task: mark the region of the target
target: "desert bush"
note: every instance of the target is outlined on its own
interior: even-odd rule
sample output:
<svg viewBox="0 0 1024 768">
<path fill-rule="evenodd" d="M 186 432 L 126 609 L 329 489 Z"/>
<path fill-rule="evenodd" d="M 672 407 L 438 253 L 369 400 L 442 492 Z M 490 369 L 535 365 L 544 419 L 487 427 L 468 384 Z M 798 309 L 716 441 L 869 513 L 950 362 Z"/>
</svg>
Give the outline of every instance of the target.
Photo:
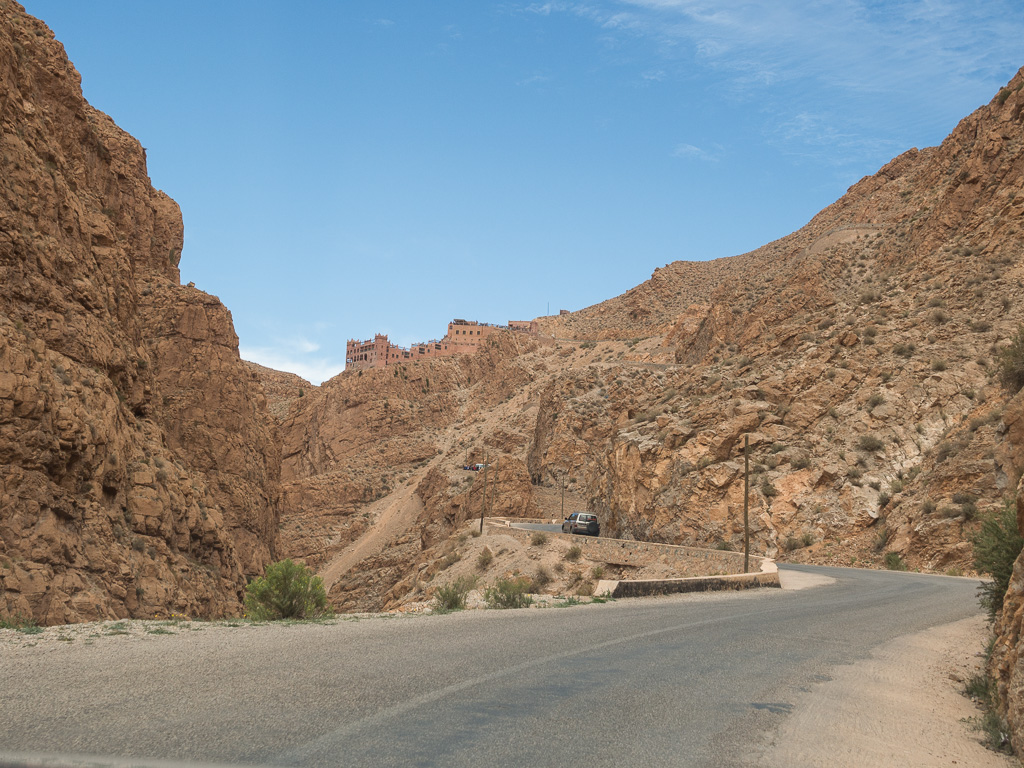
<svg viewBox="0 0 1024 768">
<path fill-rule="evenodd" d="M 884 558 L 884 565 L 888 570 L 905 571 L 907 570 L 907 566 L 900 555 L 895 552 L 887 552 Z"/>
<path fill-rule="evenodd" d="M 874 435 L 864 435 L 859 438 L 857 445 L 858 449 L 869 452 L 874 452 L 883 448 L 884 444 L 881 439 Z"/>
<path fill-rule="evenodd" d="M 533 534 L 531 538 L 530 542 L 532 546 L 541 546 L 547 543 L 548 537 L 546 533 L 538 531 Z"/>
<path fill-rule="evenodd" d="M 582 548 L 578 545 L 572 545 L 566 552 L 564 556 L 566 560 L 573 562 L 578 561 L 582 554 Z"/>
<path fill-rule="evenodd" d="M 536 570 L 532 580 L 533 584 L 536 588 L 542 588 L 552 581 L 552 576 L 545 566 L 539 565 Z"/>
<path fill-rule="evenodd" d="M 798 470 L 806 468 L 810 465 L 810 461 L 809 457 L 805 456 L 798 456 L 792 460 L 791 464 L 793 468 Z"/>
<path fill-rule="evenodd" d="M 590 576 L 593 580 L 598 581 L 604 578 L 605 574 L 605 569 L 603 565 L 597 564 L 592 568 Z"/>
<path fill-rule="evenodd" d="M 936 511 L 936 503 L 930 500 L 931 499 L 926 499 L 922 504 L 922 512 L 925 514 L 930 514 Z"/>
<path fill-rule="evenodd" d="M 1024 388 L 1024 325 L 1021 325 L 1009 345 L 999 352 L 999 367 L 998 371 L 1000 380 L 1003 385 L 1012 395 Z"/>
<path fill-rule="evenodd" d="M 873 548 L 876 553 L 880 553 L 885 547 L 890 537 L 890 533 L 888 527 L 882 526 L 874 539 Z"/>
<path fill-rule="evenodd" d="M 880 510 L 887 506 L 891 499 L 891 497 L 889 493 L 883 491 L 879 494 L 878 499 L 878 506 Z"/>
<path fill-rule="evenodd" d="M 482 570 L 486 570 L 490 565 L 494 559 L 494 555 L 490 548 L 485 546 L 478 556 L 476 563 L 478 569 Z"/>
<path fill-rule="evenodd" d="M 916 346 L 912 343 L 907 344 L 903 343 L 899 343 L 894 346 L 893 349 L 894 354 L 907 358 L 911 357 L 916 350 Z"/>
<path fill-rule="evenodd" d="M 527 607 L 532 604 L 532 597 L 529 593 L 531 586 L 531 579 L 524 577 L 506 579 L 502 578 L 497 580 L 492 587 L 486 589 L 484 595 L 488 608 L 499 609 L 510 609 Z"/>
<path fill-rule="evenodd" d="M 590 596 L 594 594 L 595 584 L 593 581 L 587 580 L 582 580 L 579 584 L 576 590 L 576 594 L 580 596 Z"/>
<path fill-rule="evenodd" d="M 435 593 L 433 609 L 435 613 L 445 613 L 466 608 L 467 595 L 475 586 L 476 578 L 468 576 L 462 576 L 449 583 L 438 588 Z"/>
<path fill-rule="evenodd" d="M 17 630 L 25 634 L 38 634 L 43 632 L 43 628 L 39 627 L 33 618 L 17 612 L 6 616 L 0 616 L 0 629 L 12 629 Z"/>
<path fill-rule="evenodd" d="M 867 402 L 868 407 L 872 409 L 884 403 L 886 398 L 880 393 L 875 393 L 870 396 Z"/>
<path fill-rule="evenodd" d="M 939 372 L 947 370 L 947 362 L 942 359 L 933 359 L 931 362 L 931 366 L 932 370 Z"/>
<path fill-rule="evenodd" d="M 333 610 L 328 604 L 323 581 L 304 565 L 286 559 L 268 566 L 264 576 L 256 578 L 246 587 L 245 604 L 247 617 L 260 621 L 269 621 L 292 618 L 299 619 L 321 618 L 333 616 Z"/>
<path fill-rule="evenodd" d="M 766 497 L 770 498 L 778 495 L 778 490 L 770 481 L 766 480 L 762 483 L 760 491 Z"/>
<path fill-rule="evenodd" d="M 983 583 L 979 588 L 979 601 L 993 619 L 1002 608 L 1003 601 L 1013 570 L 1014 563 L 1024 546 L 1024 541 L 1017 528 L 1015 504 L 1008 500 L 1000 510 L 983 517 L 981 528 L 970 538 L 974 551 L 974 563 L 976 570 L 991 575 L 992 581 Z"/>
<path fill-rule="evenodd" d="M 936 463 L 942 463 L 948 458 L 956 453 L 957 447 L 947 441 L 943 441 L 937 446 L 935 459 Z"/>
</svg>

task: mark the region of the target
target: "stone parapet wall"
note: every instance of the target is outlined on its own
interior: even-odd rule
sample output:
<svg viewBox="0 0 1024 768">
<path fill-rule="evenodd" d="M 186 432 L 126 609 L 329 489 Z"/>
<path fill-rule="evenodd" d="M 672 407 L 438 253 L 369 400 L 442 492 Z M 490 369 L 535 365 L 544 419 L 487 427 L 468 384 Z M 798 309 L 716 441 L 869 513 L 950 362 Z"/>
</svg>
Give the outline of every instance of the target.
<svg viewBox="0 0 1024 768">
<path fill-rule="evenodd" d="M 658 562 L 673 568 L 680 578 L 699 577 L 743 576 L 743 554 L 739 552 L 703 549 L 658 543 L 585 536 L 572 535 L 573 540 L 581 547 L 584 557 L 590 560 L 615 565 L 639 567 Z M 521 523 L 552 524 L 551 519 L 512 519 L 499 518 L 488 520 L 488 524 L 519 538 L 528 539 L 536 532 L 507 526 Z M 774 562 L 770 559 L 751 555 L 750 566 L 753 573 L 745 576 L 759 576 L 767 563 L 775 570 Z M 570 534 L 554 533 L 560 536 L 570 536 Z"/>
</svg>

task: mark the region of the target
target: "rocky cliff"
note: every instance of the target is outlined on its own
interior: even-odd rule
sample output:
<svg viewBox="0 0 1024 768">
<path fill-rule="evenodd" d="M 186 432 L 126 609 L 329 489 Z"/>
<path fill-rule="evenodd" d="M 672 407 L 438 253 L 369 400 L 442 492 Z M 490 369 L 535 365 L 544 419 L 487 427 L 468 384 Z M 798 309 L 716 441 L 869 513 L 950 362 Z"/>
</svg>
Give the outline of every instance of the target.
<svg viewBox="0 0 1024 768">
<path fill-rule="evenodd" d="M 10 0 L 0 0 L 0 399 L 0 611 L 49 623 L 178 612 L 204 616 L 237 613 L 247 575 L 258 573 L 272 556 L 278 520 L 280 456 L 259 381 L 240 362 L 230 314 L 215 298 L 178 284 L 183 228 L 177 204 L 150 185 L 143 147 L 83 100 L 79 76 L 48 28 Z"/>
<path fill-rule="evenodd" d="M 340 376 L 292 404 L 282 424 L 286 508 L 282 550 L 305 557 L 329 573 L 335 603 L 344 608 L 396 606 L 427 588 L 415 574 L 433 571 L 434 545 L 483 504 L 482 477 L 460 467 L 484 459 L 508 470 L 486 494 L 487 504 L 510 514 L 557 515 L 560 485 L 601 515 L 606 530 L 616 535 L 703 546 L 738 547 L 742 536 L 744 438 L 750 444 L 752 529 L 755 552 L 798 561 L 880 567 L 886 562 L 938 572 L 969 573 L 974 563 L 968 539 L 982 515 L 1012 491 L 1021 472 L 1003 439 L 1006 394 L 992 377 L 998 352 L 1024 318 L 1021 278 L 1024 267 L 1024 136 L 1019 73 L 998 96 L 963 121 L 940 147 L 908 151 L 860 182 L 796 233 L 747 254 L 711 262 L 677 262 L 656 270 L 651 280 L 607 302 L 557 318 L 541 318 L 542 339 L 499 335 L 477 356 Z"/>
</svg>

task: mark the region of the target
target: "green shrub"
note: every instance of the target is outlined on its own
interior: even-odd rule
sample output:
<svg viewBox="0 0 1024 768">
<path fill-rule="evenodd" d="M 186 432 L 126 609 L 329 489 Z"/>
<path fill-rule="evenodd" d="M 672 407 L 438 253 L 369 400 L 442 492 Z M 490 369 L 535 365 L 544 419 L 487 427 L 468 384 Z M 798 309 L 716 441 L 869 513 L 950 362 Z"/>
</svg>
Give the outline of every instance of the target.
<svg viewBox="0 0 1024 768">
<path fill-rule="evenodd" d="M 760 491 L 766 497 L 770 498 L 778 495 L 778 490 L 770 481 L 766 480 L 762 483 Z"/>
<path fill-rule="evenodd" d="M 548 537 L 546 533 L 538 531 L 533 534 L 530 542 L 532 546 L 542 546 L 548 541 Z"/>
<path fill-rule="evenodd" d="M 44 631 L 31 616 L 25 616 L 19 612 L 5 616 L 0 616 L 0 629 L 14 629 L 26 634 L 38 634 Z"/>
<path fill-rule="evenodd" d="M 907 567 L 901 556 L 895 552 L 887 552 L 884 558 L 884 564 L 887 569 L 899 571 L 906 571 Z"/>
<path fill-rule="evenodd" d="M 884 444 L 881 439 L 874 435 L 864 435 L 859 438 L 857 445 L 858 449 L 868 452 L 874 452 L 883 448 Z"/>
<path fill-rule="evenodd" d="M 1016 559 L 1024 546 L 1024 541 L 1017 529 L 1016 513 L 1013 501 L 1007 501 L 1001 511 L 994 512 L 983 518 L 981 528 L 970 538 L 974 551 L 974 566 L 979 571 L 991 575 L 992 581 L 984 583 L 979 587 L 979 601 L 992 618 L 1001 610 Z"/>
<path fill-rule="evenodd" d="M 999 376 L 1003 385 L 1012 395 L 1024 388 L 1024 325 L 1021 325 L 1009 345 L 999 353 Z"/>
<path fill-rule="evenodd" d="M 573 562 L 578 561 L 582 554 L 582 548 L 578 545 L 572 545 L 566 552 L 564 556 L 566 560 Z"/>
<path fill-rule="evenodd" d="M 462 576 L 447 584 L 438 588 L 435 593 L 433 609 L 435 613 L 444 613 L 465 609 L 468 593 L 476 585 L 476 578 L 469 576 Z"/>
<path fill-rule="evenodd" d="M 507 579 L 498 579 L 493 586 L 485 589 L 484 598 L 489 608 L 500 609 L 510 609 L 527 607 L 532 604 L 532 597 L 529 593 L 531 585 L 531 579 L 524 577 Z"/>
<path fill-rule="evenodd" d="M 301 619 L 333 617 L 333 610 L 328 604 L 323 581 L 304 565 L 286 559 L 268 566 L 264 576 L 254 579 L 246 588 L 245 605 L 247 616 L 258 621 L 269 621 L 292 618 Z"/>
<path fill-rule="evenodd" d="M 912 356 L 916 350 L 916 346 L 912 343 L 908 344 L 900 343 L 894 346 L 893 351 L 897 355 L 908 358 Z"/>
</svg>

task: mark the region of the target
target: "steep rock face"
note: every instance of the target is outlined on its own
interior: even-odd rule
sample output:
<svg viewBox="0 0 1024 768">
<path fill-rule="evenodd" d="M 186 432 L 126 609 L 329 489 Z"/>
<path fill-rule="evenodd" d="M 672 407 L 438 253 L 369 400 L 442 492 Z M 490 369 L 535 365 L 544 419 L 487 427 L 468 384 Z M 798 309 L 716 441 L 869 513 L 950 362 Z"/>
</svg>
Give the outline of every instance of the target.
<svg viewBox="0 0 1024 768">
<path fill-rule="evenodd" d="M 441 537 L 479 508 L 481 478 L 461 471 L 462 464 L 488 460 L 524 470 L 498 494 L 509 513 L 555 515 L 561 485 L 599 514 L 609 534 L 700 546 L 738 547 L 742 537 L 744 438 L 750 443 L 752 541 L 755 552 L 797 561 L 881 567 L 887 555 L 924 570 L 970 573 L 973 558 L 968 540 L 979 515 L 997 507 L 1021 471 L 1002 439 L 1005 394 L 992 378 L 996 354 L 1024 317 L 1024 211 L 1020 75 L 999 96 L 963 121 L 941 147 L 908 151 L 862 181 L 797 232 L 742 256 L 707 263 L 677 262 L 656 271 L 651 280 L 607 302 L 560 317 L 539 319 L 546 338 L 521 348 L 505 343 L 479 355 L 382 372 L 345 373 L 293 408 L 283 430 L 290 511 L 302 517 L 301 532 L 285 525 L 283 545 L 328 569 L 359 551 L 361 560 L 335 584 L 331 595 L 342 608 L 393 605 L 418 597 L 418 578 Z"/>
<path fill-rule="evenodd" d="M 1010 726 L 1011 743 L 1019 755 L 1024 748 L 1024 644 L 1024 553 L 1015 562 L 1002 610 L 994 626 L 995 639 L 988 669 L 998 684 L 1002 713 Z M 1016 487 L 1015 503 L 1019 530 L 1024 536 L 1024 476 L 1024 425 L 1024 391 L 1020 391 L 1006 406 L 1004 420 L 1006 453 L 1015 473 L 1020 479 Z"/>
<path fill-rule="evenodd" d="M 258 572 L 271 556 L 277 518 L 279 458 L 257 384 L 242 366 L 228 313 L 214 298 L 177 286 L 183 228 L 177 205 L 149 184 L 143 147 L 82 99 L 79 76 L 48 29 L 13 2 L 0 0 L 0 148 L 4 171 L 0 179 L 0 612 L 29 616 L 46 623 L 154 614 L 174 610 L 205 616 L 238 612 L 246 575 Z"/>
</svg>

